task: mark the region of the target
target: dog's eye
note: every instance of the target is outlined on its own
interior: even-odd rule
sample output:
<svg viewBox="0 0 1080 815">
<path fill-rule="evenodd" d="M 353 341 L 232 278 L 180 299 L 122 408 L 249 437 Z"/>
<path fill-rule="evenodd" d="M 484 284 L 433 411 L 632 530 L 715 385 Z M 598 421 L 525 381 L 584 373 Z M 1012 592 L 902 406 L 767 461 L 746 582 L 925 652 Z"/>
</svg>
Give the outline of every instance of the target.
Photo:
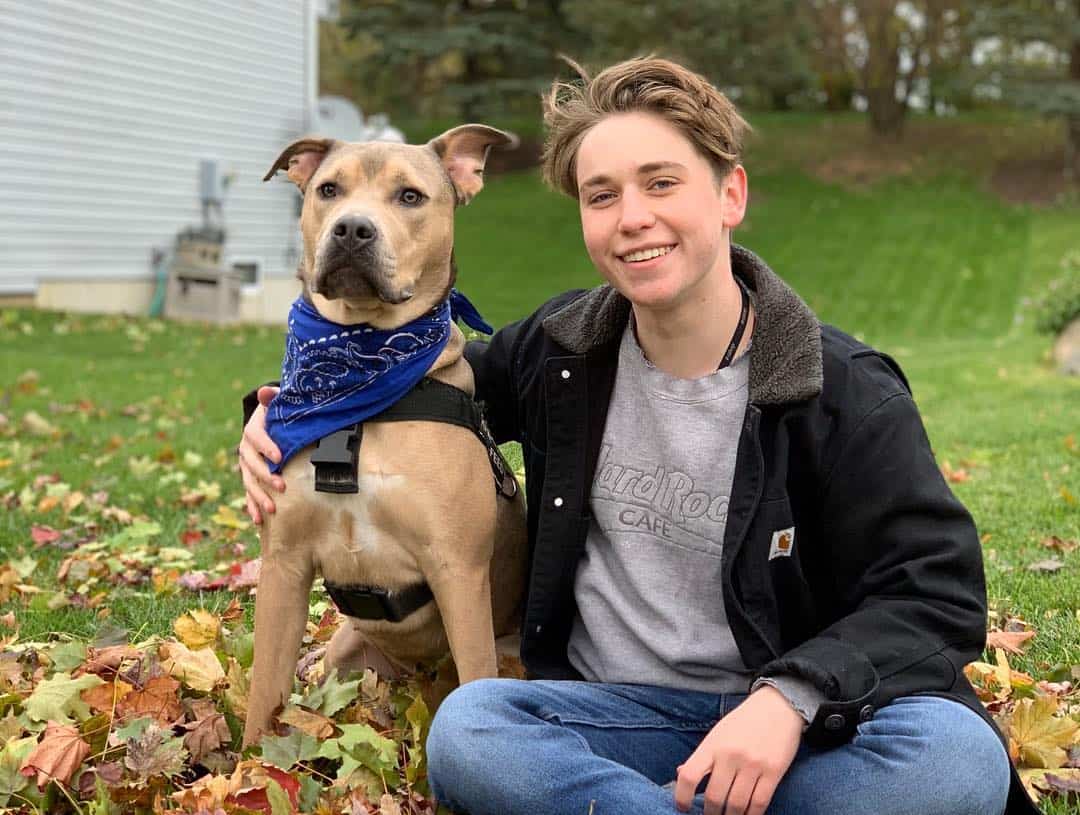
<svg viewBox="0 0 1080 815">
<path fill-rule="evenodd" d="M 337 190 L 337 185 L 331 182 L 326 182 L 318 186 L 318 191 L 321 197 L 326 198 L 331 198 L 335 197 Z"/>
<path fill-rule="evenodd" d="M 419 204 L 423 201 L 424 197 L 423 193 L 413 188 L 406 188 L 400 193 L 399 200 L 404 204 L 408 206 L 415 206 Z"/>
</svg>

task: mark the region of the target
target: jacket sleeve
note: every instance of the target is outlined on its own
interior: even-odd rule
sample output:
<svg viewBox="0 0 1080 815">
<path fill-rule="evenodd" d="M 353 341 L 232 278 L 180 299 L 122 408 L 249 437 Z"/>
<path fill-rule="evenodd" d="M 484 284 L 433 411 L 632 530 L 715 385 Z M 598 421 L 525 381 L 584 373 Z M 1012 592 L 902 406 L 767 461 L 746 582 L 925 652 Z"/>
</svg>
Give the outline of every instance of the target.
<svg viewBox="0 0 1080 815">
<path fill-rule="evenodd" d="M 974 523 L 965 508 L 952 494 L 938 469 L 918 411 L 907 391 L 890 395 L 863 417 L 843 442 L 824 484 L 821 534 L 834 576 L 837 595 L 832 625 L 761 668 L 760 676 L 791 675 L 812 681 L 826 696 L 805 736 L 810 742 L 825 746 L 844 743 L 854 735 L 856 725 L 874 714 L 874 706 L 904 693 L 950 691 L 965 663 L 977 658 L 984 646 L 987 608 L 981 550 Z M 903 671 L 902 681 L 888 682 L 888 693 L 879 691 L 880 685 Z"/>
<path fill-rule="evenodd" d="M 473 370 L 476 388 L 476 400 L 482 404 L 485 417 L 495 441 L 499 444 L 521 440 L 521 426 L 518 408 L 518 384 L 516 380 L 516 345 L 522 322 L 517 322 L 502 328 L 488 341 L 474 341 L 467 343 L 465 355 Z"/>
</svg>

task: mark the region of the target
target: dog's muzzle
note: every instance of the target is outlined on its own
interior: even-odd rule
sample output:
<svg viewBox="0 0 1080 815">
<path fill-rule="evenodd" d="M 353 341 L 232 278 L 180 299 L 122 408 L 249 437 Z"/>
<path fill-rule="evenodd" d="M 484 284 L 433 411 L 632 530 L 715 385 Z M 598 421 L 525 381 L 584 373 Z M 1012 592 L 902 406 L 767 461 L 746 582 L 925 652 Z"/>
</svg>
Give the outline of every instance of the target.
<svg viewBox="0 0 1080 815">
<path fill-rule="evenodd" d="M 342 298 L 354 300 L 375 299 L 393 305 L 404 303 L 412 298 L 415 290 L 411 286 L 397 289 L 392 282 L 392 273 L 387 271 L 385 257 L 372 245 L 363 245 L 353 254 L 346 253 L 340 246 L 332 246 L 320 257 L 312 287 L 312 291 L 332 300 Z"/>
</svg>

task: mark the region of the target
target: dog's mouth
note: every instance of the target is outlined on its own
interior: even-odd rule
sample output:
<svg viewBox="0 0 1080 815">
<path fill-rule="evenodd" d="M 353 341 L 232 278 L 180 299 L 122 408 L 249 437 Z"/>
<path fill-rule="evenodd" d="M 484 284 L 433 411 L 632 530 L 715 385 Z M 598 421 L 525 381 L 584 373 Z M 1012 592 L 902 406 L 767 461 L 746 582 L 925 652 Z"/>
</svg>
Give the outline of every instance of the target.
<svg viewBox="0 0 1080 815">
<path fill-rule="evenodd" d="M 343 299 L 353 301 L 377 300 L 388 305 L 397 305 L 407 302 L 413 297 L 415 292 L 412 286 L 397 287 L 388 279 L 390 275 L 366 265 L 360 265 L 354 262 L 325 264 L 323 269 L 315 275 L 312 291 L 329 299 Z"/>
</svg>

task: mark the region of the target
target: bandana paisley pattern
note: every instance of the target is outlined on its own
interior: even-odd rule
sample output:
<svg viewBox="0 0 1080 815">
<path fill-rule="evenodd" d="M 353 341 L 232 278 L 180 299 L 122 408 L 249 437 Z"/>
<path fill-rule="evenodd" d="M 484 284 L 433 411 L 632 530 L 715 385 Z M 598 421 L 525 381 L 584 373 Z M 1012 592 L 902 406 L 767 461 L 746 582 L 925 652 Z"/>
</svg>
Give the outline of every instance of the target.
<svg viewBox="0 0 1080 815">
<path fill-rule="evenodd" d="M 451 321 L 459 318 L 472 328 L 490 334 L 492 330 L 462 293 L 453 290 L 450 297 L 425 315 L 399 328 L 387 330 L 361 324 L 346 326 L 329 321 L 301 297 L 291 305 L 279 393 L 268 406 L 267 431 L 283 455 L 280 464 L 270 463 L 271 472 L 278 472 L 298 450 L 332 433 L 367 419 L 387 409 L 420 381 L 449 341 Z"/>
</svg>

